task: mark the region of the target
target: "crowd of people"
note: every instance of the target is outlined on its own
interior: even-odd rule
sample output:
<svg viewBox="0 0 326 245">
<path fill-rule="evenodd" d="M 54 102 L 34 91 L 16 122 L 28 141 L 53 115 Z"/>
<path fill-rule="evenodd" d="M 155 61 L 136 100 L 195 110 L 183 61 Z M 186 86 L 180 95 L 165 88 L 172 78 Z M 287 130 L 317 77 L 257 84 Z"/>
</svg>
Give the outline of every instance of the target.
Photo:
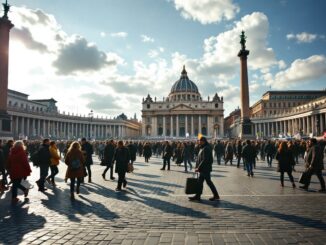
<svg viewBox="0 0 326 245">
<path fill-rule="evenodd" d="M 277 161 L 276 169 L 280 174 L 280 185 L 284 188 L 284 172 L 288 175 L 294 189 L 296 185 L 292 174 L 300 157 L 304 159 L 306 169 L 305 180 L 300 188 L 307 190 L 310 184 L 311 176 L 315 174 L 319 179 L 321 187 L 320 192 L 325 192 L 325 184 L 322 174 L 324 167 L 323 160 L 325 152 L 325 141 L 318 141 L 313 138 L 307 141 L 276 141 L 266 140 L 260 141 L 242 140 L 220 140 L 209 142 L 204 136 L 197 141 L 139 141 L 135 142 L 118 140 L 98 141 L 88 141 L 84 138 L 79 141 L 52 141 L 46 138 L 42 141 L 9 140 L 5 142 L 0 141 L 0 172 L 1 178 L 0 189 L 2 193 L 11 189 L 12 195 L 12 205 L 18 202 L 18 189 L 22 190 L 24 197 L 28 198 L 29 190 L 21 184 L 32 172 L 30 161 L 35 166 L 39 167 L 40 176 L 36 183 L 39 191 L 43 192 L 47 191 L 46 184 L 56 187 L 56 176 L 59 171 L 58 165 L 61 159 L 67 165 L 65 181 L 70 180 L 70 199 L 75 200 L 75 193 L 80 194 L 80 186 L 87 177 L 88 182 L 92 183 L 92 174 L 93 154 L 97 155 L 101 163 L 105 168 L 102 174 L 104 180 L 109 170 L 109 179 L 114 180 L 114 170 L 118 177 L 116 191 L 120 191 L 127 186 L 126 173 L 133 171 L 133 164 L 137 157 L 144 157 L 147 164 L 152 156 L 162 157 L 162 170 L 170 170 L 172 161 L 179 166 L 183 165 L 185 172 L 191 171 L 198 172 L 198 190 L 195 196 L 189 198 L 190 201 L 200 201 L 204 180 L 208 184 L 213 194 L 212 201 L 220 199 L 216 188 L 211 179 L 212 167 L 214 156 L 218 165 L 222 164 L 222 158 L 225 164 L 233 165 L 233 160 L 236 159 L 236 167 L 240 168 L 241 163 L 248 177 L 253 177 L 258 158 L 266 162 L 266 167 L 273 167 L 273 160 Z M 191 162 L 195 162 L 194 168 Z"/>
</svg>

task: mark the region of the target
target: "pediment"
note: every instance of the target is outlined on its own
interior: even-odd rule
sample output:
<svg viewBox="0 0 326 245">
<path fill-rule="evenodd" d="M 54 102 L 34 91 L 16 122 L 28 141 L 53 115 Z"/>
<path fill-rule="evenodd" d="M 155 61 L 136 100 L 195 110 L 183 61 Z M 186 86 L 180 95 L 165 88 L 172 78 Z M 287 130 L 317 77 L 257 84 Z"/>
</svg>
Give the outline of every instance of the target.
<svg viewBox="0 0 326 245">
<path fill-rule="evenodd" d="M 170 109 L 172 110 L 170 111 L 192 111 L 195 109 L 187 105 L 183 104 L 179 104 L 174 107 Z"/>
</svg>

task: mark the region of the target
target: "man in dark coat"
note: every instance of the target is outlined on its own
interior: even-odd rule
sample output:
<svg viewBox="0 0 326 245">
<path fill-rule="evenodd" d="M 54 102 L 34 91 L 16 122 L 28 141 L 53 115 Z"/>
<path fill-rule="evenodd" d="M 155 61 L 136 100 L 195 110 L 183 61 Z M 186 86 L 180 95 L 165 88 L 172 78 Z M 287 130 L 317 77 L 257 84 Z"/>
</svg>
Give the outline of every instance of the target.
<svg viewBox="0 0 326 245">
<path fill-rule="evenodd" d="M 48 175 L 49 166 L 51 165 L 51 155 L 49 149 L 50 144 L 50 140 L 48 139 L 44 139 L 40 148 L 38 151 L 38 156 L 40 171 L 40 179 L 37 181 L 36 182 L 40 191 L 42 192 L 46 191 L 46 189 L 44 185 L 46 178 Z"/>
<path fill-rule="evenodd" d="M 269 167 L 272 167 L 272 161 L 274 157 L 276 152 L 276 148 L 274 142 L 270 141 L 268 141 L 267 145 L 265 147 L 264 152 L 266 153 L 267 161 Z"/>
<path fill-rule="evenodd" d="M 211 180 L 211 175 L 213 160 L 212 149 L 210 145 L 208 143 L 206 138 L 205 137 L 201 137 L 199 142 L 200 146 L 200 151 L 199 151 L 197 160 L 196 165 L 196 172 L 199 172 L 199 177 L 198 181 L 199 187 L 198 193 L 194 196 L 189 198 L 190 201 L 199 201 L 201 200 L 201 196 L 203 189 L 203 184 L 205 180 L 206 182 L 210 188 L 213 194 L 213 197 L 208 200 L 212 201 L 220 199 L 218 193 L 214 184 Z"/>
<path fill-rule="evenodd" d="M 189 172 L 188 171 L 187 167 L 189 163 L 190 171 L 192 170 L 191 158 L 190 149 L 190 145 L 186 142 L 183 143 L 182 154 L 181 152 L 183 161 L 184 162 L 185 172 Z"/>
<path fill-rule="evenodd" d="M 10 151 L 13 146 L 14 142 L 13 140 L 8 140 L 6 144 L 2 147 L 3 152 L 4 164 L 4 173 L 5 173 L 3 177 L 3 181 L 6 186 L 8 183 L 7 178 L 8 174 L 7 169 L 8 160 Z"/>
<path fill-rule="evenodd" d="M 217 158 L 217 164 L 219 165 L 221 164 L 221 160 L 224 154 L 224 148 L 223 144 L 219 141 L 221 140 L 218 140 L 214 147 L 214 151 Z"/>
<path fill-rule="evenodd" d="M 88 182 L 91 183 L 92 181 L 91 177 L 92 175 L 91 170 L 91 166 L 93 163 L 93 161 L 92 156 L 94 152 L 93 150 L 93 146 L 87 141 L 86 142 L 86 138 L 82 138 L 81 144 L 82 146 L 82 150 L 84 154 L 85 158 L 85 165 L 87 169 L 88 177 Z"/>
<path fill-rule="evenodd" d="M 247 140 L 246 143 L 247 144 L 243 147 L 242 152 L 243 162 L 244 160 L 247 171 L 247 175 L 249 176 L 253 176 L 253 166 L 256 156 L 256 151 L 254 146 L 252 145 L 250 140 Z"/>
<path fill-rule="evenodd" d="M 117 191 L 121 191 L 122 183 L 124 188 L 126 187 L 127 183 L 125 176 L 128 170 L 128 165 L 130 161 L 130 156 L 128 148 L 124 146 L 122 141 L 119 141 L 118 144 L 117 148 L 115 149 L 114 158 L 115 164 L 116 162 L 115 172 L 118 173 L 118 184 L 116 190 Z"/>
<path fill-rule="evenodd" d="M 242 156 L 242 143 L 240 139 L 237 143 L 236 148 L 237 165 L 238 169 L 240 167 L 240 163 Z"/>
<path fill-rule="evenodd" d="M 106 179 L 105 176 L 108 170 L 110 169 L 110 179 L 112 180 L 116 179 L 113 176 L 113 161 L 115 149 L 114 141 L 112 140 L 110 140 L 106 145 L 104 149 L 104 162 L 106 166 L 106 167 L 103 173 L 102 172 L 102 176 L 104 180 Z"/>
<path fill-rule="evenodd" d="M 161 170 L 165 170 L 166 164 L 168 165 L 168 170 L 170 170 L 170 160 L 172 156 L 172 148 L 168 141 L 166 141 L 163 149 L 163 168 L 162 166 Z"/>
<path fill-rule="evenodd" d="M 311 178 L 311 177 L 314 173 L 318 178 L 320 182 L 322 188 L 318 191 L 321 192 L 325 192 L 326 190 L 325 186 L 325 182 L 322 175 L 322 170 L 324 169 L 323 158 L 323 150 L 318 146 L 317 141 L 314 137 L 308 141 L 308 143 L 309 149 L 307 153 L 306 160 L 306 170 L 308 174 L 307 182 L 304 186 L 300 186 L 300 188 L 307 190 L 310 184 Z"/>
<path fill-rule="evenodd" d="M 135 160 L 136 160 L 137 148 L 136 146 L 131 140 L 128 145 L 127 146 L 127 147 L 129 150 L 131 161 L 132 165 Z"/>
</svg>

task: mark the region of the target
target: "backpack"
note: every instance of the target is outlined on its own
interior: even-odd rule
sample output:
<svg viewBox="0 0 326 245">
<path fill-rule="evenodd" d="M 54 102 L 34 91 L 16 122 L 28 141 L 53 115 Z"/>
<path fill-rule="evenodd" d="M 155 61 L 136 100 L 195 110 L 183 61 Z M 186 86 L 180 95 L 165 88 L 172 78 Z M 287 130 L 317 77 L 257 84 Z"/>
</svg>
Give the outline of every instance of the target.
<svg viewBox="0 0 326 245">
<path fill-rule="evenodd" d="M 31 156 L 30 158 L 31 162 L 32 160 L 33 166 L 38 167 L 40 166 L 40 162 L 39 151 L 35 151 Z"/>
<path fill-rule="evenodd" d="M 78 170 L 81 166 L 80 160 L 79 159 L 76 159 L 72 160 L 72 161 L 70 165 L 71 170 Z"/>
</svg>

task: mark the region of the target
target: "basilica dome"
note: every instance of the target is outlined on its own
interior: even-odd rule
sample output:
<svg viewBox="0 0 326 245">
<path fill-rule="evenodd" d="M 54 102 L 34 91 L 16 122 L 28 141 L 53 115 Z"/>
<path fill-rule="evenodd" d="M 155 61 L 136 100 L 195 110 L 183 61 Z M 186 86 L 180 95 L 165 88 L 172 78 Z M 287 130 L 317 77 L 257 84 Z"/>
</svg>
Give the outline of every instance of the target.
<svg viewBox="0 0 326 245">
<path fill-rule="evenodd" d="M 171 91 L 169 97 L 170 101 L 187 100 L 200 100 L 200 96 L 197 85 L 187 77 L 187 72 L 184 65 L 182 70 L 180 79 L 175 82 L 171 89 Z"/>
</svg>

